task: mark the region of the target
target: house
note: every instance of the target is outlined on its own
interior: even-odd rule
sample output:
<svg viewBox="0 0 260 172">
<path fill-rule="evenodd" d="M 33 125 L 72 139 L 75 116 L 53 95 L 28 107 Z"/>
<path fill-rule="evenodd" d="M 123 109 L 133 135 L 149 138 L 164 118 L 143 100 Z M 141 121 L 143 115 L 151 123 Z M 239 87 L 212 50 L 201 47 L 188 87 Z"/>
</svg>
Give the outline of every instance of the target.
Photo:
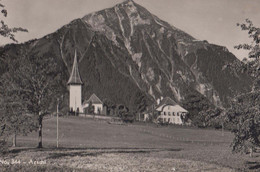
<svg viewBox="0 0 260 172">
<path fill-rule="evenodd" d="M 159 116 L 158 117 L 157 119 L 163 123 L 181 124 L 184 124 L 183 118 L 187 115 L 188 111 L 186 110 L 178 104 L 175 101 L 168 97 L 166 97 L 157 105 L 156 110 L 157 111 Z"/>
<path fill-rule="evenodd" d="M 146 112 L 143 114 L 141 120 L 146 121 L 147 121 L 156 117 L 155 121 L 158 122 L 159 121 L 163 123 L 180 124 L 184 124 L 183 119 L 188 112 L 187 110 L 186 110 L 169 97 L 164 98 L 164 99 L 157 101 L 157 105 L 153 105 L 147 108 Z"/>
<path fill-rule="evenodd" d="M 94 107 L 94 112 L 95 114 L 99 114 L 103 113 L 103 102 L 95 95 L 97 94 L 92 94 L 88 100 L 84 101 L 82 106 L 84 110 L 84 112 L 89 105 L 90 103 L 91 102 Z"/>
</svg>

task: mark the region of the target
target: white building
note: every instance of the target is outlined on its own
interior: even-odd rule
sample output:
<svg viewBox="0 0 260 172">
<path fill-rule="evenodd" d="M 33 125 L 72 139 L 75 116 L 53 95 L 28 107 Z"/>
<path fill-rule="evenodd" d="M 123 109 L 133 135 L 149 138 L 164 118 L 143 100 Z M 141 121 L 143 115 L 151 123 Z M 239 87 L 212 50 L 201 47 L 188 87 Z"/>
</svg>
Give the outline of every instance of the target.
<svg viewBox="0 0 260 172">
<path fill-rule="evenodd" d="M 85 109 L 89 106 L 90 102 L 91 102 L 94 107 L 94 112 L 95 114 L 99 114 L 103 113 L 103 102 L 94 94 L 92 94 L 89 99 L 83 102 L 83 109 Z"/>
<path fill-rule="evenodd" d="M 184 124 L 183 120 L 182 119 L 187 115 L 188 111 L 183 108 L 170 98 L 168 97 L 167 97 L 163 99 L 156 108 L 156 110 L 159 114 L 158 118 L 156 119 L 163 121 L 161 122 L 166 123 L 179 124 Z"/>
<path fill-rule="evenodd" d="M 70 77 L 68 83 L 70 95 L 69 96 L 69 105 L 70 111 L 78 112 L 82 113 L 83 112 L 82 105 L 82 88 L 83 82 L 82 82 L 78 68 L 77 55 L 75 50 L 75 52 L 74 61 Z"/>
</svg>

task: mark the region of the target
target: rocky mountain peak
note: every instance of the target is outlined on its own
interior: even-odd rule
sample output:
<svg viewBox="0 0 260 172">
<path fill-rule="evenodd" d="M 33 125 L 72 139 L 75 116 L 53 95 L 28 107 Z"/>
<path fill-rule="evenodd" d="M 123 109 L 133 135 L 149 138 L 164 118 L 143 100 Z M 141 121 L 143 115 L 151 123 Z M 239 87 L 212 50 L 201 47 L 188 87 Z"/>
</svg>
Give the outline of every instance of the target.
<svg viewBox="0 0 260 172">
<path fill-rule="evenodd" d="M 30 48 L 30 54 L 42 56 L 50 56 L 57 59 L 57 61 L 63 70 L 59 71 L 64 73 L 69 77 L 73 62 L 73 54 L 76 48 L 78 53 L 79 61 L 79 68 L 84 85 L 83 91 L 85 96 L 88 97 L 93 93 L 98 94 L 100 98 L 108 98 L 117 103 L 121 103 L 131 107 L 136 100 L 138 96 L 142 95 L 150 101 L 154 101 L 159 97 L 170 97 L 180 103 L 186 99 L 189 94 L 198 94 L 204 97 L 210 102 L 218 106 L 225 105 L 229 97 L 237 93 L 245 91 L 250 88 L 251 79 L 245 74 L 233 72 L 223 66 L 238 59 L 224 47 L 211 44 L 206 41 L 197 40 L 190 35 L 151 14 L 148 10 L 131 0 L 128 0 L 109 8 L 89 14 L 66 25 L 54 33 L 40 39 L 31 41 L 21 45 L 15 45 L 6 49 L 1 49 L 10 55 L 19 58 L 18 48 Z"/>
</svg>

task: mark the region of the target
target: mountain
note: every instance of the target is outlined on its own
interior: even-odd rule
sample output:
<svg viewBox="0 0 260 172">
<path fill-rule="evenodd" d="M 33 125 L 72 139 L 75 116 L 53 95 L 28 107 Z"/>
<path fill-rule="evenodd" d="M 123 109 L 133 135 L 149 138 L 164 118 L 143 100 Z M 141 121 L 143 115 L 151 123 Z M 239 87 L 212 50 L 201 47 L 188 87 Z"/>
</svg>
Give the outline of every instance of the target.
<svg viewBox="0 0 260 172">
<path fill-rule="evenodd" d="M 164 97 L 168 96 L 180 103 L 184 101 L 189 94 L 195 93 L 207 98 L 208 101 L 218 106 L 226 106 L 228 97 L 231 97 L 239 93 L 249 90 L 252 82 L 251 78 L 245 74 L 232 71 L 227 65 L 235 61 L 239 62 L 239 60 L 223 46 L 211 44 L 206 41 L 197 40 L 190 35 L 162 20 L 131 0 L 128 0 L 113 7 L 86 15 L 82 18 L 76 19 L 54 32 L 39 39 L 32 40 L 22 44 L 13 44 L 4 46 L 0 49 L 0 53 L 13 58 L 19 58 L 21 49 L 26 49 L 31 56 L 53 57 L 59 65 L 59 72 L 64 75 L 64 86 L 67 81 L 72 67 L 74 50 L 77 49 L 81 76 L 84 83 L 83 87 L 84 99 L 87 99 L 92 93 L 96 93 L 99 97 L 103 99 L 107 98 L 116 103 L 122 103 L 129 107 L 133 106 L 135 101 L 142 95 L 151 103 L 162 96 Z M 0 72 L 2 73 L 6 71 L 4 64 L 2 62 Z"/>
</svg>

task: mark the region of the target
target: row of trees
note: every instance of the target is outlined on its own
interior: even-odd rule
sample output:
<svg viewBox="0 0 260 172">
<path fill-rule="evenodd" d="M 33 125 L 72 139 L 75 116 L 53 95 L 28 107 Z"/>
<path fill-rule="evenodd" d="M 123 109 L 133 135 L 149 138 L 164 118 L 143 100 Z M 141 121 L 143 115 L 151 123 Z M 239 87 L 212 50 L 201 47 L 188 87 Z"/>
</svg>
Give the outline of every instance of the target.
<svg viewBox="0 0 260 172">
<path fill-rule="evenodd" d="M 116 104 L 111 102 L 111 101 L 107 99 L 104 101 L 104 105 L 106 108 L 107 114 L 111 116 L 117 116 L 121 118 L 124 122 L 133 122 L 135 114 L 136 113 L 131 110 L 126 106 L 122 104 L 120 104 L 116 105 Z"/>
<path fill-rule="evenodd" d="M 146 109 L 149 103 L 146 97 L 143 92 L 137 91 L 131 98 L 130 102 L 131 106 L 129 107 L 128 107 L 123 104 L 117 104 L 112 101 L 108 99 L 105 99 L 104 101 L 104 105 L 107 109 L 107 114 L 110 115 L 114 115 L 119 117 L 123 119 L 122 120 L 126 122 L 133 121 L 136 115 L 137 115 L 144 112 Z"/>
<path fill-rule="evenodd" d="M 148 106 L 147 102 L 146 97 L 142 92 L 137 92 L 132 98 L 132 106 L 129 108 L 123 104 L 117 104 L 112 101 L 109 99 L 108 98 L 104 99 L 104 108 L 102 112 L 100 111 L 99 110 L 98 114 L 104 114 L 110 116 L 115 116 L 120 117 L 123 121 L 128 122 L 132 122 L 135 118 L 136 115 L 140 114 L 145 111 L 147 106 Z M 88 107 L 85 108 L 84 111 L 85 114 L 93 114 L 94 116 L 94 107 L 92 102 L 90 100 Z M 79 113 L 79 111 L 73 112 L 72 108 L 69 114 L 76 115 L 74 114 L 78 115 Z"/>
</svg>

